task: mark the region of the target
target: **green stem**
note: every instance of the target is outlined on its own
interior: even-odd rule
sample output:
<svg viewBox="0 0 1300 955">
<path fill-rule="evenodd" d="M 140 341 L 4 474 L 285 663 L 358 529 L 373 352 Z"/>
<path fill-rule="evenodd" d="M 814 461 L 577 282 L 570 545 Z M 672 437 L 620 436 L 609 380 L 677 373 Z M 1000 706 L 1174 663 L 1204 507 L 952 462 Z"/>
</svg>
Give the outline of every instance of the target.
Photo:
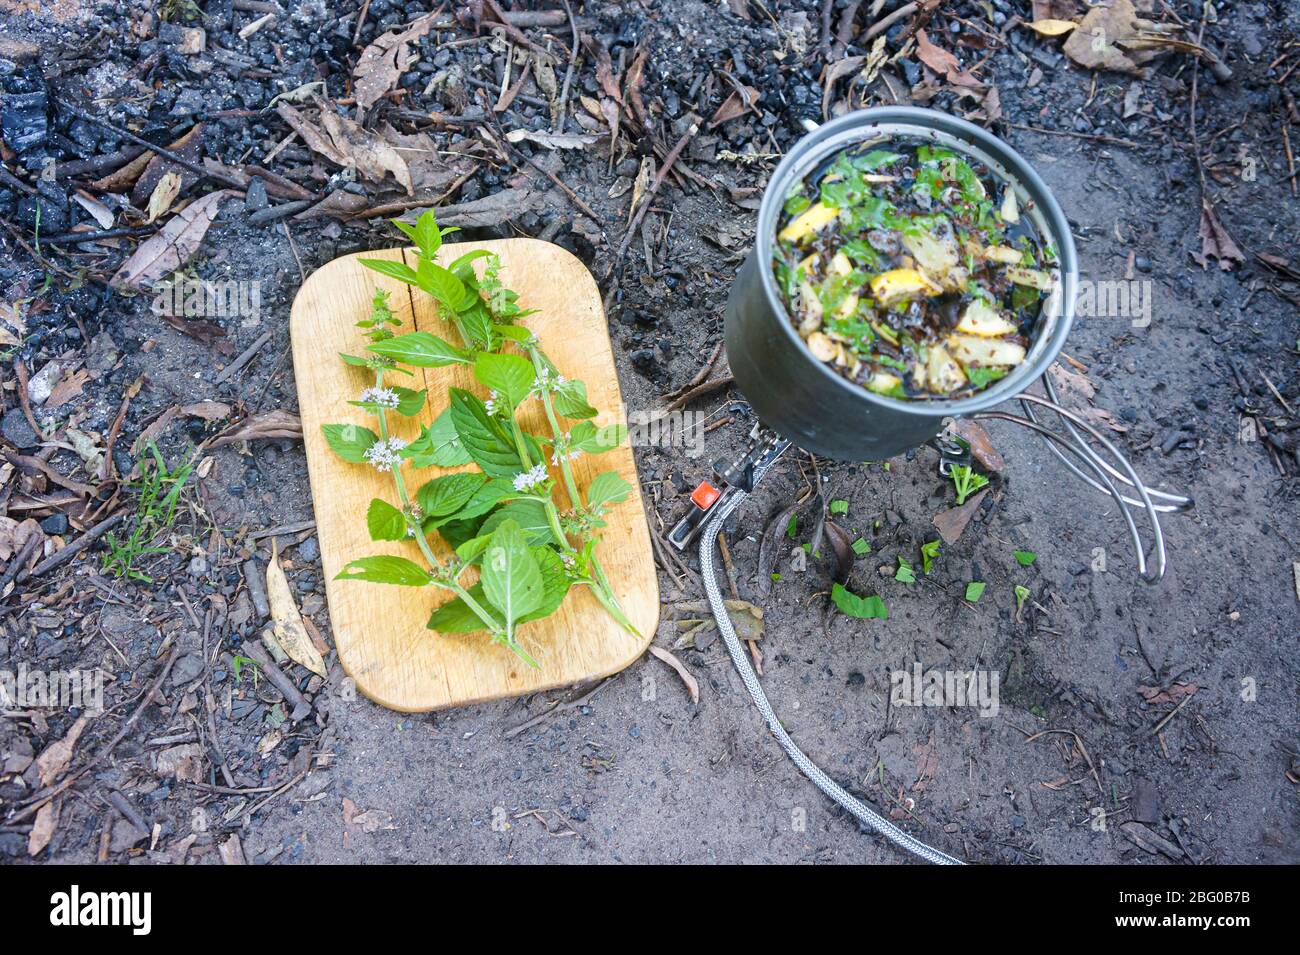
<svg viewBox="0 0 1300 955">
<path fill-rule="evenodd" d="M 444 566 L 432 551 L 420 522 L 415 520 L 410 510 L 410 500 L 399 461 L 391 471 L 408 528 L 412 533 L 431 571 L 436 574 L 444 571 Z M 458 581 L 452 581 L 450 585 L 441 585 L 457 594 L 494 635 L 503 632 L 502 625 L 485 609 L 473 599 Z M 379 407 L 377 415 L 381 440 L 387 441 L 390 435 L 385 409 Z M 382 369 L 376 369 L 376 388 L 384 388 L 384 375 Z"/>
</svg>

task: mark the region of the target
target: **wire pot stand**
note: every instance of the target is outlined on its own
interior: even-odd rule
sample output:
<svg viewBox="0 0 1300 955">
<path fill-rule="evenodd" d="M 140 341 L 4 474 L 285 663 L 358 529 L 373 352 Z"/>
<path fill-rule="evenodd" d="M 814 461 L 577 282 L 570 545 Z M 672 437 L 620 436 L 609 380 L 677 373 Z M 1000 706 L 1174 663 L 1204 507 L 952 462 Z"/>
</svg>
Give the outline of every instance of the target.
<svg viewBox="0 0 1300 955">
<path fill-rule="evenodd" d="M 706 597 L 730 657 L 752 699 L 778 743 L 805 776 L 827 796 L 867 828 L 921 859 L 936 864 L 963 864 L 959 860 L 916 839 L 844 789 L 810 759 L 791 738 L 769 702 L 727 613 L 716 571 L 716 540 L 727 518 L 746 500 L 760 481 L 792 443 L 758 424 L 754 428 L 747 451 L 735 462 L 720 461 L 713 467 L 720 489 L 703 482 L 692 496 L 693 508 L 669 533 L 669 542 L 682 551 L 698 536 L 701 571 Z M 1128 459 L 1115 444 L 1075 413 L 1063 407 L 1047 373 L 1040 378 L 1046 397 L 1024 391 L 1011 400 L 1020 402 L 1024 415 L 995 410 L 970 414 L 970 420 L 1003 420 L 1019 425 L 1037 434 L 1075 476 L 1114 499 L 1133 543 L 1138 574 L 1148 585 L 1161 581 L 1168 563 L 1160 515 L 1185 511 L 1194 506 L 1191 498 L 1150 488 L 1143 482 Z M 940 474 L 949 474 L 952 466 L 970 462 L 970 449 L 943 435 L 931 441 L 940 452 Z M 1149 556 L 1135 515 L 1140 511 L 1144 514 L 1152 541 Z M 1051 429 L 1037 416 L 1040 410 L 1058 416 L 1061 430 Z"/>
</svg>

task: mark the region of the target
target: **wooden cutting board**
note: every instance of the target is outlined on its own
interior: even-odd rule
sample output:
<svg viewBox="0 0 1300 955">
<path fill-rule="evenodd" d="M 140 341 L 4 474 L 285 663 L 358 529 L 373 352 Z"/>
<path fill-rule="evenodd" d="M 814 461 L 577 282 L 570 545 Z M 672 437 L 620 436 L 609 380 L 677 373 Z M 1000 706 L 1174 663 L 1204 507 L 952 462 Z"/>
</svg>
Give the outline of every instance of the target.
<svg viewBox="0 0 1300 955">
<path fill-rule="evenodd" d="M 365 342 L 353 323 L 368 315 L 375 287 L 387 288 L 394 316 L 403 320 L 402 332 L 422 330 L 459 342 L 455 329 L 438 318 L 433 298 L 359 265 L 358 257 L 402 259 L 415 268 L 415 250 L 392 250 L 339 257 L 309 276 L 294 300 L 290 321 L 296 381 L 333 636 L 345 670 L 365 696 L 396 711 L 425 711 L 514 696 L 601 678 L 621 670 L 642 654 L 658 626 L 659 596 L 650 538 L 632 453 L 626 444 L 604 455 L 582 457 L 574 461 L 576 482 L 584 489 L 597 472 L 614 469 L 634 488 L 630 497 L 612 509 L 597 554 L 626 613 L 642 635 L 637 639 L 617 626 L 586 588 L 573 588 L 556 614 L 520 627 L 520 641 L 541 665 L 535 670 L 482 634 L 439 634 L 425 628 L 433 608 L 450 596 L 446 591 L 332 579 L 351 558 L 381 553 L 400 554 L 422 563 L 416 543 L 370 541 L 364 517 L 371 498 L 396 499 L 390 475 L 338 459 L 325 443 L 320 426 L 330 423 L 374 424 L 368 413 L 349 405 L 373 379 L 371 371 L 343 364 L 337 353 L 363 354 Z M 444 245 L 438 257 L 442 265 L 471 249 L 486 249 L 500 256 L 502 282 L 519 293 L 521 306 L 539 309 L 524 320 L 563 375 L 585 381 L 590 403 L 600 411 L 598 426 L 626 420 L 601 300 L 594 278 L 577 258 L 556 245 L 527 238 Z M 468 368 L 459 365 L 436 369 L 414 369 L 416 384 L 393 374 L 392 381 L 429 390 L 430 400 L 419 419 L 389 415 L 393 435 L 411 440 L 445 408 L 448 385 L 484 393 Z M 549 434 L 539 402 L 522 405 L 521 422 L 527 431 Z M 417 472 L 407 467 L 409 488 L 447 472 L 436 467 Z M 450 550 L 433 534 L 439 556 Z"/>
</svg>

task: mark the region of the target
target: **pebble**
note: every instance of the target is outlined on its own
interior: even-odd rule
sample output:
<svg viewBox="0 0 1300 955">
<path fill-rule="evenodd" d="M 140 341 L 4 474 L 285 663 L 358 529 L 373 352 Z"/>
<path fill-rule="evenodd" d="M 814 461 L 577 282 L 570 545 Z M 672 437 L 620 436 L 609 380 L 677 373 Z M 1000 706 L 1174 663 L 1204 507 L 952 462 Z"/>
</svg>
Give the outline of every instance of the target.
<svg viewBox="0 0 1300 955">
<path fill-rule="evenodd" d="M 67 532 L 69 524 L 67 515 L 60 513 L 49 516 L 40 522 L 40 527 L 47 533 L 53 535 L 61 535 Z"/>
<path fill-rule="evenodd" d="M 313 536 L 307 538 L 298 545 L 298 556 L 307 561 L 315 561 L 319 559 L 320 555 L 319 544 L 317 538 Z"/>
<path fill-rule="evenodd" d="M 20 407 L 14 407 L 5 412 L 0 421 L 0 433 L 9 443 L 18 448 L 24 450 L 33 448 L 39 445 L 40 441 L 39 437 L 32 428 Z"/>
</svg>

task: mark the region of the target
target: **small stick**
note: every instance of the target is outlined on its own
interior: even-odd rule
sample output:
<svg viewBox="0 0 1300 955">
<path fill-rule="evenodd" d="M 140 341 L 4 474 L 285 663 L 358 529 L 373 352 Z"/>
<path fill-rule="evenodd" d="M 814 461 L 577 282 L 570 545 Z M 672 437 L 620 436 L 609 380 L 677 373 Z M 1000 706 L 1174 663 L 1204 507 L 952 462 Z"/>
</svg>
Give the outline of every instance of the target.
<svg viewBox="0 0 1300 955">
<path fill-rule="evenodd" d="M 214 380 L 214 384 L 222 384 L 236 373 L 256 355 L 272 336 L 272 332 L 268 331 L 260 335 L 257 339 L 218 374 Z"/>
<path fill-rule="evenodd" d="M 655 178 L 642 200 L 641 205 L 629 225 L 616 253 L 616 258 L 623 258 L 632 238 L 637 232 L 641 222 L 652 203 L 653 199 L 685 147 L 698 131 L 698 125 L 693 123 L 668 153 Z"/>
<path fill-rule="evenodd" d="M 256 662 L 263 673 L 294 707 L 289 717 L 296 722 L 302 720 L 311 713 L 312 705 L 301 693 L 290 679 L 272 660 L 262 647 L 245 640 L 242 644 L 242 653 Z"/>
<path fill-rule="evenodd" d="M 25 419 L 42 442 L 48 441 L 49 437 L 35 419 L 29 397 L 29 377 L 25 362 L 21 358 L 14 360 L 13 367 L 17 380 L 18 397 Z"/>
<path fill-rule="evenodd" d="M 211 178 L 240 190 L 244 188 L 235 178 L 209 169 L 200 163 L 194 162 L 171 150 L 154 144 L 143 138 L 102 118 L 81 110 L 65 100 L 60 99 L 56 102 L 75 116 L 109 130 L 121 137 L 137 144 L 154 153 L 203 177 Z"/>
<path fill-rule="evenodd" d="M 119 512 L 99 522 L 74 542 L 40 563 L 28 574 L 22 576 L 20 582 L 41 576 L 67 563 L 114 527 L 121 523 L 128 516 L 126 511 Z"/>
</svg>

